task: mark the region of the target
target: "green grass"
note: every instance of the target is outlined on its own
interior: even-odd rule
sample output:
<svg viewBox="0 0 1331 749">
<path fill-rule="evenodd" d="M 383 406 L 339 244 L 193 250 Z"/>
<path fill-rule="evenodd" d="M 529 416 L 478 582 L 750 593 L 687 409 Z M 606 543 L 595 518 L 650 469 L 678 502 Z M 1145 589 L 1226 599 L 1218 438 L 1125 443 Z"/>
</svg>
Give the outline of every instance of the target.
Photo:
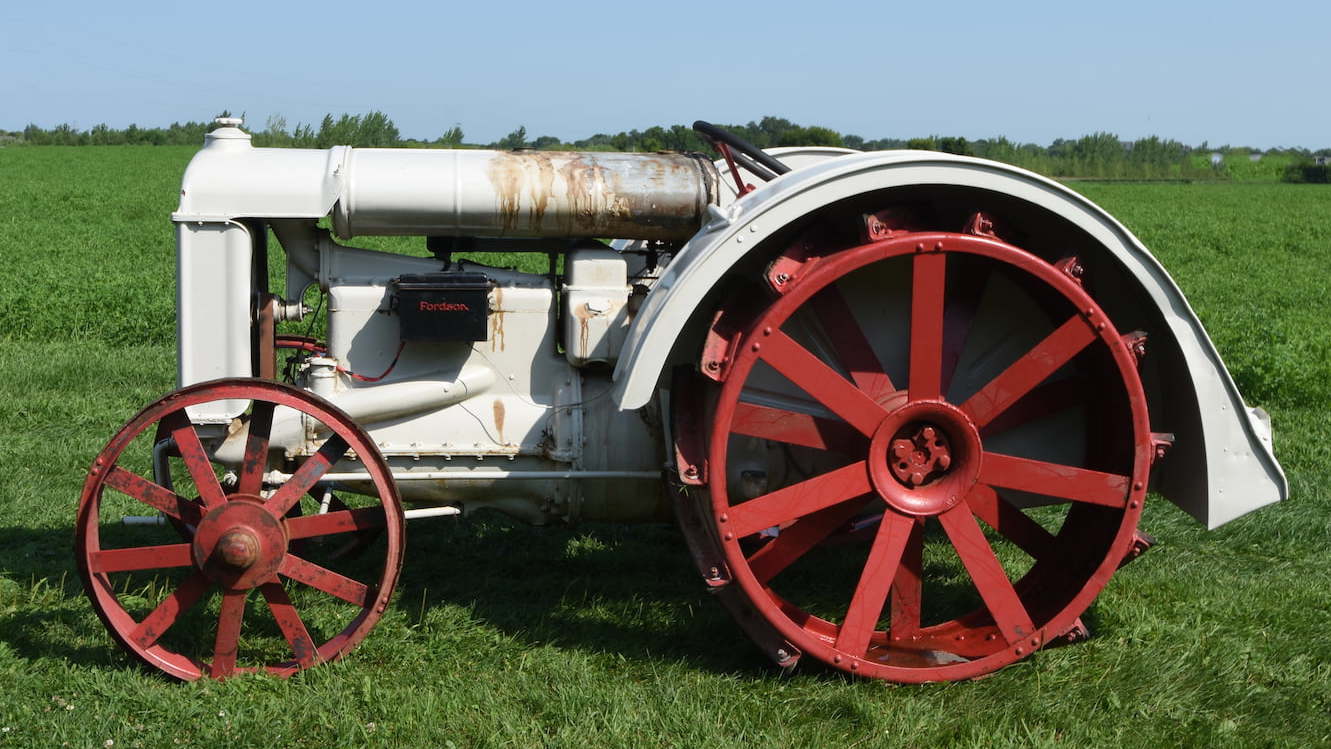
<svg viewBox="0 0 1331 749">
<path fill-rule="evenodd" d="M 776 674 L 698 584 L 674 528 L 658 526 L 533 529 L 502 522 L 414 522 L 399 593 L 380 625 L 346 660 L 281 681 L 256 676 L 182 686 L 140 669 L 113 644 L 83 596 L 72 561 L 72 525 L 79 489 L 90 459 L 130 414 L 174 385 L 173 249 L 168 217 L 190 148 L 0 149 L 0 629 L 0 746 L 302 745 L 467 746 L 471 745 L 888 746 L 963 745 L 1305 745 L 1331 742 L 1331 491 L 1331 333 L 1329 188 L 1316 186 L 1077 184 L 1134 230 L 1176 276 L 1250 399 L 1273 412 L 1278 454 L 1291 479 L 1292 499 L 1208 533 L 1163 500 L 1149 502 L 1143 525 L 1161 544 L 1116 576 L 1087 615 L 1097 636 L 1080 646 L 1050 650 L 978 682 L 910 687 L 856 681 L 810 667 L 789 678 Z"/>
</svg>

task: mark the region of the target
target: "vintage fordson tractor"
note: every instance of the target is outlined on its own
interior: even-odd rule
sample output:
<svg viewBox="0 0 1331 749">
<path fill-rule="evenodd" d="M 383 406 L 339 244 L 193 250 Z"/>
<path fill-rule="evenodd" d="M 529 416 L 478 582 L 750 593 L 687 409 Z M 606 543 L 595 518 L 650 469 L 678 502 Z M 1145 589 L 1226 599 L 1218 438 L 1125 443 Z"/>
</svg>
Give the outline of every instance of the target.
<svg viewBox="0 0 1331 749">
<path fill-rule="evenodd" d="M 76 555 L 89 598 L 114 638 L 142 661 L 183 680 L 263 669 L 283 675 L 343 656 L 369 633 L 389 604 L 403 559 L 405 519 L 496 510 L 535 524 L 676 519 L 702 579 L 761 650 L 783 668 L 807 657 L 851 673 L 905 683 L 983 675 L 1046 646 L 1086 635 L 1079 619 L 1114 572 L 1151 543 L 1136 527 L 1150 488 L 1212 528 L 1286 495 L 1265 412 L 1246 406 L 1201 325 L 1162 266 L 1120 223 L 1063 185 L 1000 163 L 931 152 L 756 148 L 705 122 L 695 125 L 724 156 L 718 163 L 690 154 L 329 148 L 324 150 L 254 148 L 238 121 L 222 121 L 185 172 L 177 213 L 179 389 L 143 409 L 96 456 L 80 500 Z M 490 251 L 540 253 L 550 272 L 522 273 L 475 260 Z M 416 253 L 363 250 L 335 240 L 378 235 L 420 236 Z M 270 229 L 286 257 L 280 292 L 269 284 Z M 305 318 L 314 336 L 277 335 L 277 322 Z"/>
</svg>

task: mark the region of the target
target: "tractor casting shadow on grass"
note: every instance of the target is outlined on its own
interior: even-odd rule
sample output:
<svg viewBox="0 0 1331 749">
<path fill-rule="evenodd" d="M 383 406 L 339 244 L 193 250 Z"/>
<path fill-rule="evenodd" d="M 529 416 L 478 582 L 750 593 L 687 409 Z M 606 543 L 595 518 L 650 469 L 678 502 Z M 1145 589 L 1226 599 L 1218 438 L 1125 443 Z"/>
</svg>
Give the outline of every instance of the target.
<svg viewBox="0 0 1331 749">
<path fill-rule="evenodd" d="M 548 646 L 616 656 L 636 662 L 675 661 L 711 672 L 765 679 L 779 673 L 709 594 L 688 560 L 679 531 L 670 524 L 624 525 L 589 523 L 571 527 L 535 528 L 508 519 L 494 512 L 460 519 L 446 518 L 412 522 L 394 604 L 412 626 L 423 624 L 437 607 L 455 607 L 479 624 L 529 647 Z M 85 598 L 70 548 L 72 539 L 66 530 L 0 527 L 0 642 L 25 659 L 53 658 L 81 666 L 127 669 L 133 662 L 107 634 Z M 930 589 L 941 606 L 975 596 L 964 578 Z M 843 680 L 847 677 L 808 658 L 798 671 L 813 678 Z M 1094 630 L 1093 612 L 1088 612 L 1087 623 Z M 829 595 L 829 607 L 835 607 L 836 595 Z M 382 628 L 369 637 L 385 636 Z"/>
</svg>

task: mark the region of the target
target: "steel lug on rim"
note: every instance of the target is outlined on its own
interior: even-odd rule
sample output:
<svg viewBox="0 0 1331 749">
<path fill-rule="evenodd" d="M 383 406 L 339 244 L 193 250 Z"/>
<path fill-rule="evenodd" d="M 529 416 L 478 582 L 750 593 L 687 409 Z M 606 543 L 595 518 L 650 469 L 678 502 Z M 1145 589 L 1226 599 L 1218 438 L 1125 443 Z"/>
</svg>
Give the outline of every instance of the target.
<svg viewBox="0 0 1331 749">
<path fill-rule="evenodd" d="M 1158 462 L 1164 459 L 1172 448 L 1175 442 L 1175 435 L 1172 433 L 1151 433 L 1152 453 L 1152 458 L 1153 462 Z"/>
<path fill-rule="evenodd" d="M 801 275 L 819 260 L 814 249 L 818 244 L 811 235 L 813 230 L 809 230 L 800 238 L 795 241 L 780 255 L 770 263 L 764 274 L 764 279 L 770 289 L 778 294 L 785 294 L 791 289 Z"/>
<path fill-rule="evenodd" d="M 1124 566 L 1137 559 L 1156 544 L 1156 540 L 1152 536 L 1137 528 L 1134 533 L 1133 539 L 1129 549 L 1119 564 L 1120 569 Z"/>
<path fill-rule="evenodd" d="M 1087 641 L 1091 637 L 1091 633 L 1089 629 L 1085 624 L 1081 617 L 1078 617 L 1071 627 L 1058 636 L 1049 638 L 1044 646 L 1047 648 L 1053 648 L 1076 644 Z"/>
<path fill-rule="evenodd" d="M 1143 331 L 1137 330 L 1122 335 L 1121 339 L 1124 345 L 1138 364 L 1144 359 L 1147 353 L 1147 341 L 1148 335 Z"/>
<path fill-rule="evenodd" d="M 894 207 L 885 209 L 872 213 L 867 213 L 862 216 L 861 239 L 864 243 L 886 240 L 916 230 L 920 223 L 915 215 L 909 211 Z"/>
<path fill-rule="evenodd" d="M 1000 238 L 995 228 L 995 220 L 987 214 L 982 212 L 977 212 L 969 217 L 962 230 L 963 233 L 975 236 L 980 236 L 998 239 Z"/>
<path fill-rule="evenodd" d="M 1077 256 L 1071 256 L 1062 259 L 1055 263 L 1055 267 L 1059 269 L 1062 273 L 1079 285 L 1083 285 L 1084 267 Z"/>
</svg>

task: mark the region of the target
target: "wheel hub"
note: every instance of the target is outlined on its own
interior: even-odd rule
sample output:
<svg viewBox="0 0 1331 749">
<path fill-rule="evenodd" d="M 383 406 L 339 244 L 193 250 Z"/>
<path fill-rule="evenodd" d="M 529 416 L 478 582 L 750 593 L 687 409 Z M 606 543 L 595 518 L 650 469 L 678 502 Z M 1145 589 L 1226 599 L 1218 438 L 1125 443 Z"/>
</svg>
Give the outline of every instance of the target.
<svg viewBox="0 0 1331 749">
<path fill-rule="evenodd" d="M 229 531 L 220 538 L 214 552 L 227 565 L 240 569 L 246 569 L 254 565 L 259 557 L 259 542 L 255 535 L 246 528 L 239 528 Z"/>
<path fill-rule="evenodd" d="M 869 470 L 873 485 L 879 496 L 893 508 L 909 515 L 922 517 L 941 514 L 961 501 L 977 481 L 982 450 L 977 430 L 966 415 L 954 406 L 942 401 L 914 401 L 898 407 L 887 416 L 877 429 L 869 448 Z"/>
<path fill-rule="evenodd" d="M 940 428 L 928 423 L 916 423 L 907 426 L 891 445 L 891 470 L 898 481 L 909 488 L 915 488 L 946 473 L 952 462 L 947 438 Z"/>
<path fill-rule="evenodd" d="M 228 589 L 241 590 L 253 588 L 272 579 L 285 556 L 288 542 L 284 525 L 265 508 L 259 496 L 236 494 L 228 497 L 228 501 L 210 511 L 200 522 L 192 544 L 192 554 L 195 565 L 209 578 Z"/>
</svg>

